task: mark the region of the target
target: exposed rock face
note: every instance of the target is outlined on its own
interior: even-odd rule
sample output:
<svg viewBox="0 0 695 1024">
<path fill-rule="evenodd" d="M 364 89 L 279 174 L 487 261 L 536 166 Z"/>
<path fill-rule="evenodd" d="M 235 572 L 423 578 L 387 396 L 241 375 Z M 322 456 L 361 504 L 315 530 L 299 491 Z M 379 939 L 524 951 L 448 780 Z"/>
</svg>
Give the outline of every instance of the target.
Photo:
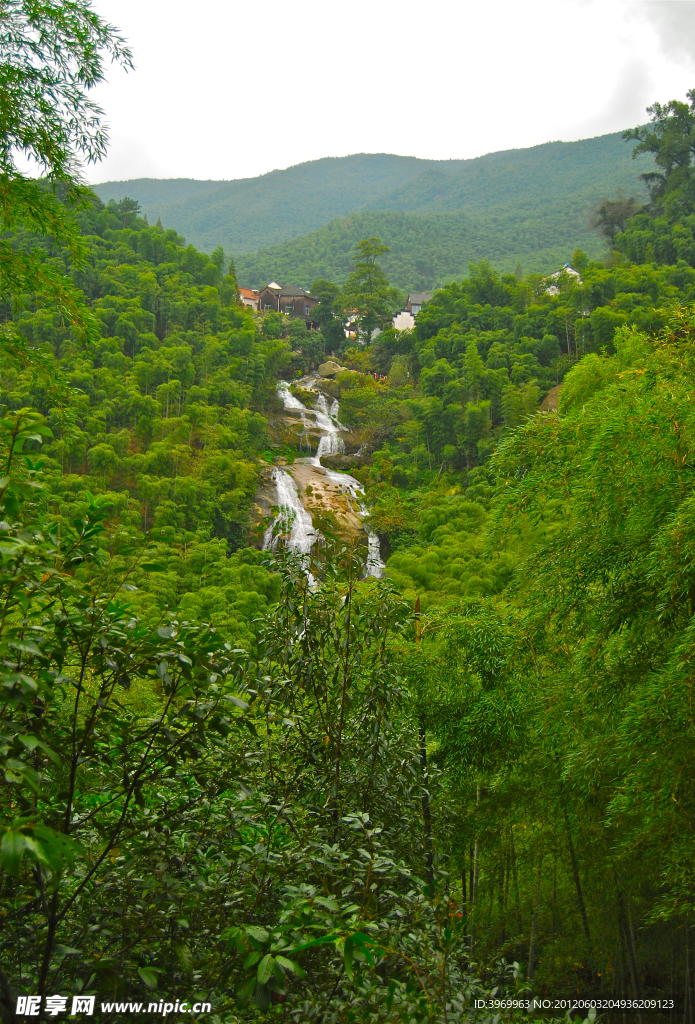
<svg viewBox="0 0 695 1024">
<path fill-rule="evenodd" d="M 263 531 L 274 515 L 274 510 L 277 505 L 277 491 L 273 479 L 273 466 L 263 466 L 260 472 L 258 485 L 251 514 L 251 527 L 259 547 L 262 540 Z"/>
<path fill-rule="evenodd" d="M 323 455 L 321 458 L 321 464 L 333 470 L 348 472 L 360 467 L 363 463 L 363 458 L 356 451 L 350 454 L 345 454 Z"/>
<path fill-rule="evenodd" d="M 319 366 L 319 375 L 323 377 L 333 377 L 338 373 L 346 370 L 346 366 L 345 368 L 333 360 L 328 360 Z"/>
<path fill-rule="evenodd" d="M 304 507 L 311 513 L 333 513 L 340 527 L 350 539 L 366 538 L 363 516 L 360 511 L 358 502 L 354 494 L 337 478 L 338 474 L 332 473 L 321 465 L 315 465 L 302 461 L 295 461 L 291 467 L 287 467 L 295 482 Z"/>
<path fill-rule="evenodd" d="M 559 393 L 562 385 L 560 384 L 552 388 L 544 397 L 540 405 L 540 411 L 558 411 L 558 403 Z"/>
</svg>

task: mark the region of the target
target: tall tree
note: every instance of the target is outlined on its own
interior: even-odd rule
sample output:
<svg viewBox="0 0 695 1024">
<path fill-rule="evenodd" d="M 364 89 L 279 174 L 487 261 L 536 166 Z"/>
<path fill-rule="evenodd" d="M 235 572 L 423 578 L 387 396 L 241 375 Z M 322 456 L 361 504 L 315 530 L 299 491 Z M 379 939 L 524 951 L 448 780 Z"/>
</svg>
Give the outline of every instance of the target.
<svg viewBox="0 0 695 1024">
<path fill-rule="evenodd" d="M 593 227 L 600 232 L 612 243 L 618 233 L 624 231 L 627 221 L 639 211 L 639 201 L 633 196 L 626 197 L 622 190 L 618 190 L 618 194 L 614 200 L 605 200 L 600 203 L 592 215 L 591 222 Z"/>
<path fill-rule="evenodd" d="M 403 296 L 398 290 L 390 285 L 378 261 L 391 250 L 378 238 L 372 237 L 361 241 L 355 247 L 353 255 L 353 265 L 343 290 L 342 305 L 344 313 L 350 317 L 357 329 L 360 340 L 368 342 L 375 330 L 384 328 L 396 310 L 403 302 Z"/>
<path fill-rule="evenodd" d="M 687 93 L 688 102 L 673 100 L 663 105 L 657 102 L 647 109 L 651 120 L 651 126 L 640 126 L 623 132 L 623 139 L 638 141 L 633 151 L 633 158 L 642 153 L 653 153 L 658 170 L 641 175 L 649 190 L 652 203 L 657 207 L 665 206 L 667 212 L 677 215 L 691 209 L 695 198 L 695 167 L 692 160 L 695 155 L 695 88 Z"/>
<path fill-rule="evenodd" d="M 94 163 L 105 154 L 108 138 L 102 122 L 102 111 L 87 95 L 104 78 L 104 55 L 128 68 L 132 66 L 131 55 L 122 38 L 92 10 L 88 0 L 61 0 L 45 3 L 34 0 L 5 0 L 0 15 L 1 46 L 0 71 L 0 229 L 4 236 L 0 246 L 0 295 L 17 302 L 26 294 L 41 294 L 57 306 L 65 320 L 83 332 L 97 334 L 97 326 L 68 279 L 42 260 L 41 251 L 9 237 L 5 233 L 23 231 L 54 238 L 66 246 L 75 265 L 83 265 L 87 251 L 71 211 L 87 202 L 90 192 L 81 180 L 81 162 Z M 10 355 L 30 358 L 17 333 L 7 327 L 0 338 Z M 37 180 L 18 167 L 20 158 L 34 165 L 43 177 Z"/>
<path fill-rule="evenodd" d="M 319 300 L 319 304 L 315 309 L 313 314 L 324 339 L 326 350 L 338 356 L 346 345 L 346 337 L 344 327 L 344 317 L 341 306 L 341 292 L 339 286 L 325 279 L 318 279 L 312 286 L 311 293 Z"/>
</svg>

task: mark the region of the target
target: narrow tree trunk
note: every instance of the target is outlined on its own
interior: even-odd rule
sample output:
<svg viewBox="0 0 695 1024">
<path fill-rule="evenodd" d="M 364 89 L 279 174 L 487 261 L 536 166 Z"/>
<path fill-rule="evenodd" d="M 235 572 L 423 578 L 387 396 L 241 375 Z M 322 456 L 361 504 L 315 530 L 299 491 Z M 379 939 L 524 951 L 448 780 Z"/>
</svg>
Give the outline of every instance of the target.
<svg viewBox="0 0 695 1024">
<path fill-rule="evenodd" d="M 538 864 L 534 896 L 534 901 L 530 935 L 529 954 L 527 977 L 529 982 L 533 979 L 535 964 L 538 911 L 540 900 L 540 890 L 542 870 L 542 856 Z"/>
<path fill-rule="evenodd" d="M 641 988 L 637 960 L 637 945 L 635 937 L 633 918 L 630 906 L 629 897 L 627 903 L 627 913 L 628 917 L 631 959 L 636 980 L 637 994 L 638 999 L 641 998 Z M 644 1024 L 644 1014 L 641 1008 L 638 1013 L 639 1024 Z"/>
<path fill-rule="evenodd" d="M 514 885 L 517 922 L 517 943 L 520 943 L 523 933 L 523 923 L 521 911 L 519 886 L 514 844 L 513 835 L 510 835 L 511 853 L 511 860 L 512 874 Z"/>
<path fill-rule="evenodd" d="M 693 1016 L 692 993 L 692 960 L 691 931 L 689 922 L 687 922 L 685 928 L 686 947 L 685 968 L 684 1012 L 683 1017 L 684 1024 L 692 1024 Z"/>
<path fill-rule="evenodd" d="M 625 941 L 620 920 L 620 916 L 618 913 L 617 942 L 619 972 L 616 970 L 614 985 L 614 998 L 619 999 L 623 999 L 627 991 L 625 982 L 628 974 L 625 957 Z M 623 1024 L 628 1024 L 628 1018 L 624 1008 L 621 1015 Z"/>
<path fill-rule="evenodd" d="M 420 725 L 420 758 L 422 777 L 422 809 L 425 839 L 426 863 L 426 875 L 430 898 L 434 897 L 433 847 L 432 836 L 431 812 L 428 786 L 429 784 L 428 776 L 426 742 L 426 731 L 424 723 L 421 718 Z"/>
<path fill-rule="evenodd" d="M 509 894 L 511 871 L 511 853 L 508 847 L 505 851 L 505 875 L 504 898 L 504 923 L 505 937 L 507 931 L 509 911 Z"/>
<path fill-rule="evenodd" d="M 479 861 L 480 853 L 480 845 L 478 836 L 476 835 L 473 851 L 473 864 L 471 890 L 471 904 L 473 919 L 473 923 L 471 927 L 471 959 L 474 959 L 474 952 L 476 936 L 475 918 L 478 900 Z M 478 784 L 476 795 L 476 804 L 479 805 L 481 797 L 481 788 Z"/>
<path fill-rule="evenodd" d="M 500 946 L 503 948 L 506 940 L 506 894 L 505 890 L 506 878 L 506 852 L 503 847 L 503 853 L 501 867 L 501 876 L 499 892 L 499 903 L 501 918 L 501 927 Z"/>
<path fill-rule="evenodd" d="M 553 884 L 552 907 L 552 913 L 551 936 L 553 944 L 555 943 L 557 918 L 557 857 L 555 856 L 553 860 Z"/>
<path fill-rule="evenodd" d="M 476 837 L 473 850 L 473 873 L 471 891 L 471 911 L 473 919 L 470 932 L 470 937 L 471 959 L 474 959 L 474 954 L 476 938 L 476 929 L 475 920 L 477 899 L 478 885 L 479 859 L 479 841 Z"/>
<path fill-rule="evenodd" d="M 563 811 L 566 827 L 567 840 L 578 903 L 582 920 L 584 933 L 588 943 L 591 944 L 591 937 L 583 894 L 575 850 L 571 836 L 569 818 L 566 810 L 563 806 Z"/>
<path fill-rule="evenodd" d="M 426 876 L 430 899 L 434 896 L 433 850 L 432 837 L 431 810 L 430 805 L 426 742 L 426 728 L 423 716 L 421 714 L 419 722 L 420 758 L 422 781 L 422 796 L 421 800 L 425 841 L 426 869 Z M 420 598 L 418 594 L 415 604 L 415 619 L 416 641 L 417 646 L 421 643 L 421 623 Z"/>
<path fill-rule="evenodd" d="M 632 935 L 631 919 L 629 925 L 625 911 L 625 906 L 621 890 L 616 879 L 616 885 L 618 908 L 619 924 L 623 934 L 623 940 L 627 953 L 628 962 L 631 981 L 633 998 L 639 1000 L 640 998 L 640 986 L 634 947 L 634 943 Z M 641 1009 L 638 1014 L 639 1024 L 643 1024 L 643 1017 Z"/>
</svg>

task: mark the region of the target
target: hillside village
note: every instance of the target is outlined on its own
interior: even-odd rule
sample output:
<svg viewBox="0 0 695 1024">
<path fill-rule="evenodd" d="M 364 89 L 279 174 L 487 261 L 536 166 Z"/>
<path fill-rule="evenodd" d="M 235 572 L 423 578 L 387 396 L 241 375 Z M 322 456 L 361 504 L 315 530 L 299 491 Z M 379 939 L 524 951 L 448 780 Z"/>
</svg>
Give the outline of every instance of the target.
<svg viewBox="0 0 695 1024">
<path fill-rule="evenodd" d="M 318 325 L 311 315 L 319 301 L 308 290 L 295 287 L 285 287 L 272 280 L 263 288 L 258 290 L 242 286 L 238 287 L 239 298 L 244 305 L 255 313 L 272 311 L 281 313 L 293 319 L 302 319 L 309 330 L 317 329 Z M 415 322 L 415 318 L 425 304 L 433 298 L 433 292 L 414 292 L 408 294 L 404 307 L 393 315 L 392 322 L 394 329 L 401 331 L 413 329 Z M 348 315 L 345 326 L 345 335 L 349 338 L 355 338 L 355 332 L 350 330 L 350 319 Z"/>
<path fill-rule="evenodd" d="M 255 313 L 277 312 L 296 320 L 303 320 L 309 330 L 317 330 L 319 325 L 311 315 L 320 301 L 308 290 L 293 286 L 282 286 L 273 280 L 260 290 L 239 286 L 238 293 L 240 302 Z M 400 331 L 408 331 L 414 329 L 416 316 L 427 302 L 433 298 L 433 292 L 410 292 L 402 309 L 394 313 L 391 323 L 394 329 Z M 559 279 L 563 275 L 581 283 L 581 274 L 567 261 L 561 269 L 543 278 L 548 296 L 560 295 Z M 351 329 L 351 320 L 348 314 L 345 324 L 345 338 L 356 339 L 355 331 Z"/>
</svg>

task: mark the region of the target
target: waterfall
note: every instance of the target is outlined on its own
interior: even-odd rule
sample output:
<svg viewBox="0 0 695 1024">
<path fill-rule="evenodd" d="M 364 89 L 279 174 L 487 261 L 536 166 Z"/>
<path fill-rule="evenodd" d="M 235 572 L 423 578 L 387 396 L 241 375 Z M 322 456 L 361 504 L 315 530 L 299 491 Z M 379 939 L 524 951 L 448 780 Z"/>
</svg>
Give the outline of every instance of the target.
<svg viewBox="0 0 695 1024">
<path fill-rule="evenodd" d="M 379 537 L 374 532 L 370 532 L 368 536 L 368 556 L 366 566 L 366 574 L 379 578 L 384 577 L 385 564 L 381 557 Z"/>
<path fill-rule="evenodd" d="M 304 414 L 308 411 L 301 401 L 291 394 L 289 382 L 284 381 L 280 381 L 277 386 L 277 392 L 283 403 L 285 409 L 299 410 L 302 414 L 302 418 L 304 421 Z"/>
<path fill-rule="evenodd" d="M 277 386 L 277 392 L 283 403 L 284 408 L 289 411 L 299 411 L 301 416 L 302 424 L 302 438 L 306 434 L 307 428 L 307 415 L 312 415 L 305 405 L 291 393 L 289 383 L 285 381 L 280 381 Z M 307 438 L 307 449 L 311 450 L 309 442 Z"/>
<path fill-rule="evenodd" d="M 334 398 L 329 408 L 324 395 L 319 391 L 314 411 L 309 409 L 291 393 L 289 383 L 281 380 L 276 388 L 286 410 L 300 411 L 304 432 L 312 418 L 321 434 L 316 455 L 299 461 L 322 470 L 326 477 L 339 487 L 340 491 L 352 497 L 361 516 L 365 517 L 368 513 L 364 503 L 364 491 L 358 481 L 349 474 L 334 472 L 321 466 L 320 459 L 322 455 L 344 453 L 344 445 L 339 433 L 346 428 L 338 421 L 339 403 Z M 287 546 L 289 550 L 305 554 L 309 553 L 317 535 L 313 528 L 311 516 L 304 506 L 291 474 L 280 468 L 274 468 L 272 478 L 277 491 L 279 511 L 274 521 L 265 531 L 263 543 L 264 550 L 275 549 L 281 533 L 287 536 Z M 381 558 L 379 540 L 374 531 L 368 534 L 368 554 L 365 575 L 379 577 L 384 575 L 385 564 Z"/>
<path fill-rule="evenodd" d="M 331 481 L 339 486 L 343 492 L 352 496 L 356 503 L 360 515 L 364 517 L 368 516 L 368 511 L 363 501 L 364 493 L 363 489 L 359 482 L 349 474 L 336 472 L 326 469 L 325 474 Z M 380 578 L 384 576 L 385 564 L 381 558 L 379 538 L 375 532 L 370 531 L 368 535 L 368 554 L 366 566 L 366 575 Z"/>
<path fill-rule="evenodd" d="M 272 478 L 277 490 L 279 510 L 278 515 L 264 533 L 263 550 L 276 549 L 281 533 L 289 534 L 287 544 L 289 550 L 308 555 L 315 538 L 311 517 L 301 502 L 296 485 L 290 474 L 280 468 L 273 468 Z"/>
<path fill-rule="evenodd" d="M 320 459 L 322 455 L 342 454 L 344 450 L 344 444 L 339 432 L 343 427 L 337 420 L 338 402 L 334 399 L 329 413 L 325 396 L 320 392 L 316 402 L 315 418 L 317 426 L 324 432 L 319 441 L 316 459 Z"/>
</svg>

